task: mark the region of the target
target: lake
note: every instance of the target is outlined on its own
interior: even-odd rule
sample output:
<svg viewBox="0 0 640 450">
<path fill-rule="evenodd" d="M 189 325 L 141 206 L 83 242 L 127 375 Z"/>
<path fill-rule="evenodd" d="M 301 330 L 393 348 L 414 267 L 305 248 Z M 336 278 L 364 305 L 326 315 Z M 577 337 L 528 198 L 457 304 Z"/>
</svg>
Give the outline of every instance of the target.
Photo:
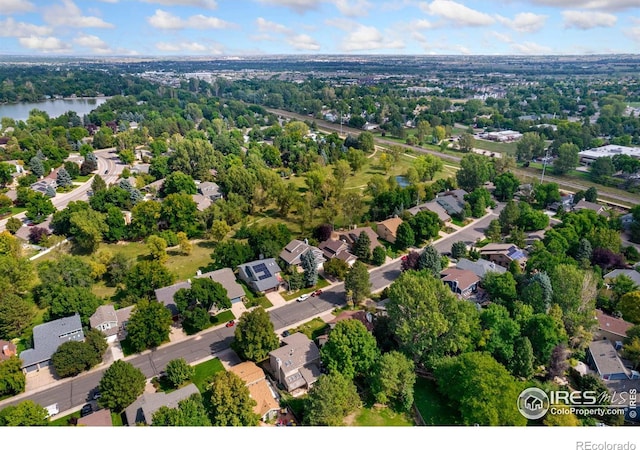
<svg viewBox="0 0 640 450">
<path fill-rule="evenodd" d="M 0 104 L 0 118 L 4 117 L 8 117 L 17 121 L 20 120 L 26 121 L 29 116 L 29 112 L 35 108 L 47 112 L 51 118 L 57 117 L 69 111 L 75 111 L 79 117 L 89 113 L 96 108 L 107 101 L 108 97 L 99 97 L 97 98 L 80 98 L 58 99 L 52 99 L 39 102 L 30 102 L 10 104 Z"/>
</svg>

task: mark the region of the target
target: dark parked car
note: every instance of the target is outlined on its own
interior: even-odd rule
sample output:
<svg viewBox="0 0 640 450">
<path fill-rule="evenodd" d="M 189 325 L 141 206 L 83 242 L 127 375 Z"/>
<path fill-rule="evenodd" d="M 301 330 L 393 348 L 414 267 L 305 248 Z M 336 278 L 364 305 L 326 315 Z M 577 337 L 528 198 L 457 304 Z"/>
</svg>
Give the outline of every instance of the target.
<svg viewBox="0 0 640 450">
<path fill-rule="evenodd" d="M 288 337 L 290 334 L 291 333 L 287 330 L 285 330 L 282 334 L 283 337 Z"/>
<path fill-rule="evenodd" d="M 85 404 L 80 411 L 81 417 L 84 417 L 92 413 L 93 411 L 92 405 L 90 404 Z"/>
</svg>

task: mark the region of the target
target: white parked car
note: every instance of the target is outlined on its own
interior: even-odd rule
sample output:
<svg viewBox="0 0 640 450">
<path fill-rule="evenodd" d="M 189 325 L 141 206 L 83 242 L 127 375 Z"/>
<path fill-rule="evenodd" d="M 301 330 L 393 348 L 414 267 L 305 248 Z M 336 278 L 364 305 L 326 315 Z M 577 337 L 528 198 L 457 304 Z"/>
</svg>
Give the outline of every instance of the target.
<svg viewBox="0 0 640 450">
<path fill-rule="evenodd" d="M 56 403 L 45 407 L 45 408 L 47 411 L 47 417 L 49 417 L 58 414 L 59 412 L 58 404 Z"/>
<path fill-rule="evenodd" d="M 309 298 L 310 294 L 304 294 L 300 296 L 295 301 L 302 302 Z"/>
</svg>

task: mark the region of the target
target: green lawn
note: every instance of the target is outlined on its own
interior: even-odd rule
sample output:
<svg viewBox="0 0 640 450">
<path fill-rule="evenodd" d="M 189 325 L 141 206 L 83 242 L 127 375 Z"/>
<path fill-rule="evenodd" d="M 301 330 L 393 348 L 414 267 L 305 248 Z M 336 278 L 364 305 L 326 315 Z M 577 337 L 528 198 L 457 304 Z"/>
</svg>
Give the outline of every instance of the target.
<svg viewBox="0 0 640 450">
<path fill-rule="evenodd" d="M 191 379 L 193 383 L 197 386 L 202 394 L 206 389 L 206 380 L 213 375 L 218 372 L 225 370 L 222 364 L 218 358 L 216 358 L 206 361 L 195 366 L 195 374 Z"/>
<path fill-rule="evenodd" d="M 324 321 L 319 318 L 315 318 L 310 321 L 303 324 L 294 330 L 292 330 L 292 333 L 299 332 L 305 334 L 308 338 L 313 340 L 319 336 L 325 333 L 328 326 Z"/>
<path fill-rule="evenodd" d="M 223 324 L 232 320 L 236 319 L 236 318 L 231 310 L 226 310 L 210 318 L 210 324 L 204 329 L 207 329 L 213 326 L 217 326 Z M 187 335 L 192 335 L 204 330 L 196 330 L 190 329 L 186 327 L 182 327 Z"/>
<path fill-rule="evenodd" d="M 370 408 L 363 408 L 356 414 L 354 422 L 349 425 L 356 426 L 413 426 L 415 425 L 412 418 L 408 415 L 395 412 L 389 408 L 383 407 L 374 407 Z"/>
<path fill-rule="evenodd" d="M 56 419 L 50 422 L 50 426 L 70 426 L 69 421 L 72 418 L 80 418 L 81 414 L 80 411 L 77 411 L 73 413 Z"/>
<path fill-rule="evenodd" d="M 123 426 L 123 422 L 122 415 L 114 412 L 111 412 L 111 415 L 113 426 Z"/>
<path fill-rule="evenodd" d="M 263 295 L 257 295 L 248 287 L 244 281 L 238 279 L 238 282 L 242 287 L 245 293 L 246 301 L 246 306 L 249 307 L 257 306 L 261 306 L 266 310 L 274 305 Z"/>
<path fill-rule="evenodd" d="M 315 292 L 313 291 L 324 288 L 331 284 L 326 280 L 324 278 L 318 277 L 318 282 L 316 286 L 299 290 L 293 293 L 287 294 L 282 294 L 283 298 L 288 301 L 292 300 L 298 297 L 303 294 Z"/>
<path fill-rule="evenodd" d="M 440 426 L 449 425 L 455 425 L 459 423 L 459 416 L 456 410 L 447 404 L 445 399 L 437 390 L 435 382 L 427 379 L 418 377 L 414 389 L 414 401 L 426 425 L 436 425 Z"/>
<path fill-rule="evenodd" d="M 474 147 L 480 149 L 498 153 L 505 153 L 510 155 L 515 156 L 517 147 L 517 142 L 509 142 L 505 143 L 490 141 L 479 139 L 475 139 Z"/>
<path fill-rule="evenodd" d="M 74 182 L 83 183 L 89 180 L 93 177 L 93 174 L 88 174 L 90 175 L 79 175 L 73 180 Z"/>
</svg>

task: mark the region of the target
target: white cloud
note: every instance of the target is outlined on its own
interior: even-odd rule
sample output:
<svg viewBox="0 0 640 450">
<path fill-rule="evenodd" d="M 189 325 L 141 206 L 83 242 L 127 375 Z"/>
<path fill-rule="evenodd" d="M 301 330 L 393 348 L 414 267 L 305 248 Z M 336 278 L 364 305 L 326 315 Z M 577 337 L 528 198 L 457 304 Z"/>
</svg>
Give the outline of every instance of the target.
<svg viewBox="0 0 640 450">
<path fill-rule="evenodd" d="M 344 31 L 350 31 L 359 26 L 358 22 L 349 19 L 339 18 L 332 18 L 330 19 L 326 19 L 324 22 L 326 25 L 334 27 Z"/>
<path fill-rule="evenodd" d="M 256 24 L 258 28 L 258 31 L 265 33 L 283 33 L 285 34 L 293 32 L 289 28 L 285 26 L 265 19 L 259 16 L 256 20 Z"/>
<path fill-rule="evenodd" d="M 343 41 L 341 45 L 341 49 L 346 52 L 367 51 L 385 49 L 393 49 L 404 48 L 404 42 L 398 40 L 388 41 L 384 36 L 377 28 L 370 26 L 359 25 L 356 29 L 348 34 Z"/>
<path fill-rule="evenodd" d="M 24 0 L 0 0 L 0 15 L 7 15 L 26 12 L 34 11 L 35 8 L 32 2 Z"/>
<path fill-rule="evenodd" d="M 286 40 L 287 43 L 297 50 L 316 51 L 320 49 L 320 44 L 316 41 L 311 36 L 304 34 L 299 34 L 291 37 Z"/>
<path fill-rule="evenodd" d="M 112 24 L 106 22 L 101 18 L 93 16 L 84 16 L 78 6 L 71 0 L 62 0 L 63 5 L 55 5 L 48 8 L 43 12 L 43 17 L 46 22 L 52 25 L 79 28 L 114 28 Z"/>
<path fill-rule="evenodd" d="M 423 29 L 421 30 L 435 28 L 436 25 L 429 21 L 425 19 L 419 19 L 411 22 L 409 25 L 412 29 Z"/>
<path fill-rule="evenodd" d="M 521 43 L 512 45 L 512 49 L 516 52 L 521 54 L 530 55 L 543 55 L 552 53 L 552 49 L 548 47 L 544 46 L 531 42 L 525 42 Z"/>
<path fill-rule="evenodd" d="M 370 2 L 366 0 L 333 0 L 336 7 L 343 15 L 351 17 L 362 16 L 367 15 L 369 10 L 372 6 Z"/>
<path fill-rule="evenodd" d="M 58 52 L 70 49 L 71 47 L 69 44 L 64 42 L 57 38 L 53 37 L 45 37 L 31 36 L 29 37 L 20 37 L 18 40 L 21 46 L 29 49 L 38 50 L 45 52 Z"/>
<path fill-rule="evenodd" d="M 561 0 L 531 0 L 532 3 L 536 4 L 556 7 L 560 8 L 575 7 L 586 9 L 592 9 L 612 11 L 618 11 L 638 7 L 638 0 Z"/>
<path fill-rule="evenodd" d="M 513 39 L 508 34 L 502 33 L 495 31 L 491 30 L 488 34 L 489 37 L 505 43 L 512 43 Z"/>
<path fill-rule="evenodd" d="M 545 25 L 548 16 L 535 14 L 530 12 L 518 13 L 512 20 L 496 14 L 497 20 L 503 24 L 516 31 L 524 33 L 531 33 L 539 31 Z"/>
<path fill-rule="evenodd" d="M 196 15 L 183 19 L 168 12 L 159 9 L 155 11 L 154 15 L 147 19 L 150 25 L 156 28 L 168 30 L 176 30 L 188 28 L 195 29 L 221 29 L 233 27 L 235 25 L 215 17 L 200 15 Z"/>
<path fill-rule="evenodd" d="M 217 4 L 216 0 L 142 0 L 143 2 L 148 3 L 158 4 L 166 6 L 187 6 L 198 7 L 206 9 L 217 9 Z"/>
<path fill-rule="evenodd" d="M 157 49 L 163 52 L 176 53 L 181 53 L 185 52 L 194 53 L 205 53 L 207 54 L 218 55 L 223 53 L 220 45 L 214 45 L 208 46 L 198 42 L 159 42 L 155 45 Z"/>
<path fill-rule="evenodd" d="M 617 21 L 617 17 L 612 14 L 602 12 L 569 10 L 562 12 L 565 28 L 576 28 L 584 30 L 599 27 L 611 27 L 615 25 Z"/>
<path fill-rule="evenodd" d="M 12 18 L 10 17 L 5 20 L 0 20 L 0 36 L 5 37 L 26 37 L 34 35 L 42 35 L 51 34 L 52 30 L 49 27 L 41 26 L 23 22 L 17 22 Z"/>
<path fill-rule="evenodd" d="M 77 45 L 82 47 L 86 47 L 92 50 L 92 52 L 100 54 L 107 54 L 112 52 L 108 44 L 98 37 L 94 35 L 80 34 L 79 36 L 73 39 L 73 43 Z"/>
<path fill-rule="evenodd" d="M 317 0 L 256 0 L 260 3 L 276 6 L 281 6 L 289 8 L 298 13 L 303 14 L 308 11 L 312 10 L 316 10 L 321 2 Z"/>
<path fill-rule="evenodd" d="M 487 26 L 492 24 L 496 21 L 490 15 L 470 8 L 462 4 L 449 0 L 435 0 L 430 3 L 421 3 L 420 8 L 425 12 L 432 15 L 438 16 L 451 22 L 459 26 Z"/>
</svg>

